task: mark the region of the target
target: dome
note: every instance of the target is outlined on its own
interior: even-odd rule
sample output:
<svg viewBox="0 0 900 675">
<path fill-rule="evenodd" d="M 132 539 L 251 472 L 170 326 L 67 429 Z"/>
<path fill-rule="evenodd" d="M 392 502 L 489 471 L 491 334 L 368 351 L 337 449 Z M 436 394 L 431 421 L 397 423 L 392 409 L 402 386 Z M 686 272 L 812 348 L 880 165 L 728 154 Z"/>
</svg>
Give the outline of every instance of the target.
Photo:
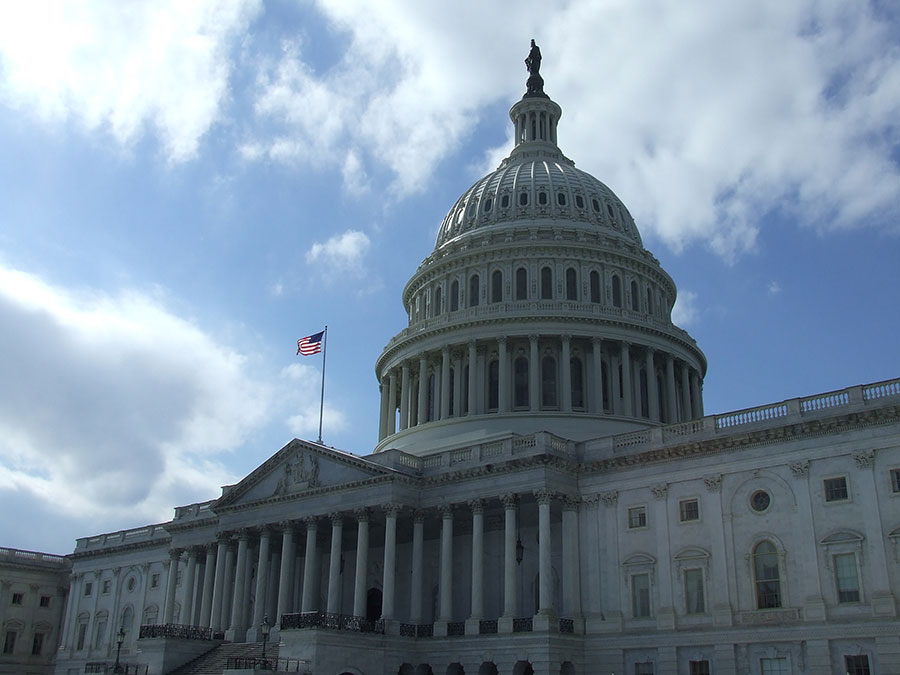
<svg viewBox="0 0 900 675">
<path fill-rule="evenodd" d="M 707 360 L 690 335 L 672 323 L 671 312 L 676 296 L 676 285 L 644 245 L 629 210 L 604 183 L 578 168 L 557 146 L 557 127 L 563 110 L 543 92 L 543 80 L 532 70 L 526 94 L 510 110 L 515 142 L 511 154 L 458 198 L 441 223 L 434 248 L 408 281 L 401 296 L 409 324 L 390 340 L 375 364 L 382 400 L 378 452 L 394 448 L 420 457 L 465 444 L 495 444 L 501 439 L 545 431 L 578 442 L 676 422 L 690 423 L 703 416 L 702 383 Z"/>
</svg>

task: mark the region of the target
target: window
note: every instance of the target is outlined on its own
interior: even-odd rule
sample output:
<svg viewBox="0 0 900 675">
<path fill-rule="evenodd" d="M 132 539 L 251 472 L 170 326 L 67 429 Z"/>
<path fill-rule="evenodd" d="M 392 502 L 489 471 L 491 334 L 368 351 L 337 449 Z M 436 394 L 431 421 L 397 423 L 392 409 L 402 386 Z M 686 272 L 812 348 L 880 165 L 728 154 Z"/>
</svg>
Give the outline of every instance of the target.
<svg viewBox="0 0 900 675">
<path fill-rule="evenodd" d="M 896 493 L 900 492 L 900 469 L 892 469 L 890 472 L 890 476 L 891 486 L 892 492 Z"/>
<path fill-rule="evenodd" d="M 699 504 L 697 499 L 688 499 L 679 501 L 679 509 L 680 521 L 683 522 L 694 521 L 699 520 Z"/>
<path fill-rule="evenodd" d="M 98 649 L 102 646 L 104 637 L 106 632 L 107 621 L 106 617 L 96 618 L 94 641 L 94 648 Z"/>
<path fill-rule="evenodd" d="M 584 200 L 582 196 L 580 195 L 576 195 L 575 197 L 575 201 L 577 208 L 582 209 L 584 208 Z"/>
<path fill-rule="evenodd" d="M 484 203 L 484 212 L 487 213 L 491 211 L 493 202 L 491 198 L 487 198 Z"/>
<path fill-rule="evenodd" d="M 522 206 L 527 206 L 528 204 L 528 193 L 524 191 L 519 194 L 519 205 Z"/>
<path fill-rule="evenodd" d="M 642 506 L 628 508 L 628 528 L 632 529 L 647 527 L 646 507 Z"/>
<path fill-rule="evenodd" d="M 780 579 L 778 555 L 775 545 L 768 541 L 761 541 L 753 550 L 753 565 L 756 589 L 757 609 L 781 608 L 780 587 Z"/>
<path fill-rule="evenodd" d="M 538 201 L 539 205 L 546 205 L 548 201 L 547 193 L 541 190 L 538 194 Z"/>
<path fill-rule="evenodd" d="M 496 270 L 492 273 L 491 282 L 491 302 L 498 303 L 502 301 L 503 291 L 503 276 L 501 270 Z"/>
<path fill-rule="evenodd" d="M 559 206 L 566 206 L 567 201 L 566 196 L 566 194 L 562 192 L 558 192 L 560 193 L 557 193 L 557 202 Z"/>
<path fill-rule="evenodd" d="M 703 570 L 699 569 L 687 569 L 684 573 L 685 596 L 686 612 L 689 614 L 701 614 L 705 612 L 705 601 L 703 581 Z"/>
<path fill-rule="evenodd" d="M 488 364 L 488 399 L 487 406 L 489 410 L 497 410 L 499 406 L 499 361 L 495 359 Z"/>
<path fill-rule="evenodd" d="M 758 490 L 753 493 L 750 498 L 750 504 L 752 509 L 757 512 L 763 512 L 767 510 L 771 502 L 771 498 L 767 492 L 762 490 Z"/>
<path fill-rule="evenodd" d="M 156 573 L 151 576 L 151 588 L 158 588 L 160 583 L 160 573 Z"/>
<path fill-rule="evenodd" d="M 601 299 L 600 286 L 600 274 L 596 271 L 591 271 L 590 276 L 590 303 L 600 303 Z"/>
<path fill-rule="evenodd" d="M 594 211 L 594 212 L 599 213 L 601 209 L 599 200 L 593 197 L 592 202 L 592 207 Z"/>
<path fill-rule="evenodd" d="M 581 359 L 574 357 L 570 359 L 571 404 L 574 409 L 584 409 L 584 386 L 583 367 Z"/>
<path fill-rule="evenodd" d="M 14 592 L 12 595 L 11 604 L 14 605 L 21 606 L 23 603 L 24 594 L 20 592 Z"/>
<path fill-rule="evenodd" d="M 779 657 L 777 658 L 764 658 L 760 659 L 761 675 L 791 675 L 787 658 L 783 657 Z"/>
<path fill-rule="evenodd" d="M 35 633 L 33 639 L 32 649 L 31 654 L 37 656 L 41 655 L 43 650 L 44 638 L 44 633 Z"/>
<path fill-rule="evenodd" d="M 577 277 L 575 269 L 570 267 L 566 271 L 566 300 L 577 300 Z"/>
<path fill-rule="evenodd" d="M 17 636 L 16 631 L 8 630 L 6 633 L 5 637 L 3 650 L 3 654 L 13 654 L 15 647 L 16 638 Z"/>
<path fill-rule="evenodd" d="M 85 639 L 87 627 L 87 619 L 83 619 L 79 622 L 77 630 L 76 650 L 79 651 L 84 649 L 85 643 Z"/>
<path fill-rule="evenodd" d="M 479 293 L 480 289 L 479 284 L 479 278 L 477 274 L 469 278 L 469 290 L 468 307 L 474 307 L 479 305 Z"/>
<path fill-rule="evenodd" d="M 648 286 L 647 291 L 647 310 L 648 314 L 653 314 L 653 296 L 652 291 Z"/>
<path fill-rule="evenodd" d="M 111 589 L 111 581 L 109 580 L 106 580 L 102 581 L 102 593 L 105 594 L 109 594 Z"/>
<path fill-rule="evenodd" d="M 869 663 L 867 655 L 845 655 L 845 670 L 848 675 L 870 675 Z"/>
<path fill-rule="evenodd" d="M 702 660 L 698 661 L 689 661 L 689 671 L 690 675 L 710 675 L 709 660 Z"/>
<path fill-rule="evenodd" d="M 613 275 L 612 279 L 612 283 L 613 305 L 618 308 L 622 308 L 622 295 L 621 282 L 618 275 Z"/>
<path fill-rule="evenodd" d="M 553 299 L 552 278 L 552 271 L 550 267 L 543 267 L 541 270 L 541 299 Z"/>
<path fill-rule="evenodd" d="M 654 664 L 651 662 L 646 662 L 642 663 L 635 663 L 635 675 L 654 675 Z"/>
<path fill-rule="evenodd" d="M 651 616 L 650 597 L 649 574 L 645 573 L 636 574 L 631 577 L 632 603 L 633 618 L 645 618 Z"/>
<path fill-rule="evenodd" d="M 515 359 L 514 366 L 514 406 L 517 408 L 525 408 L 529 407 L 529 383 L 528 360 L 523 355 Z"/>
<path fill-rule="evenodd" d="M 639 311 L 639 302 L 638 287 L 636 282 L 632 280 L 630 284 L 631 294 L 631 309 L 636 312 Z"/>
<path fill-rule="evenodd" d="M 86 597 L 90 596 L 92 593 L 92 586 L 93 588 L 92 582 L 86 582 L 84 586 L 84 591 L 83 595 Z"/>
<path fill-rule="evenodd" d="M 451 285 L 450 302 L 450 311 L 457 311 L 459 308 L 459 282 L 456 280 L 454 280 Z"/>
<path fill-rule="evenodd" d="M 846 478 L 844 477 L 824 479 L 825 502 L 846 500 L 849 498 Z"/>
<path fill-rule="evenodd" d="M 516 300 L 526 300 L 528 295 L 527 280 L 527 271 L 525 267 L 521 267 L 516 270 Z"/>
<path fill-rule="evenodd" d="M 860 596 L 856 557 L 855 553 L 844 553 L 833 556 L 836 584 L 839 603 L 852 603 L 859 602 Z"/>
<path fill-rule="evenodd" d="M 439 316 L 442 311 L 442 289 L 439 287 L 437 287 L 434 292 L 433 313 L 434 316 Z"/>
<path fill-rule="evenodd" d="M 50 608 L 51 596 L 47 595 L 40 596 L 39 606 L 42 608 Z"/>
<path fill-rule="evenodd" d="M 606 206 L 608 214 L 611 219 L 614 219 L 615 217 L 613 210 L 610 204 L 607 203 Z"/>
<path fill-rule="evenodd" d="M 126 583 L 126 588 L 129 592 L 133 592 L 135 590 L 136 586 L 136 578 L 132 576 L 133 577 L 129 577 L 128 581 Z"/>
<path fill-rule="evenodd" d="M 545 356 L 541 361 L 541 406 L 547 408 L 554 408 L 558 406 L 557 393 L 557 383 L 556 360 L 550 356 Z"/>
<path fill-rule="evenodd" d="M 509 207 L 510 199 L 508 194 L 504 194 L 501 198 L 501 208 L 505 208 L 504 209 Z"/>
</svg>

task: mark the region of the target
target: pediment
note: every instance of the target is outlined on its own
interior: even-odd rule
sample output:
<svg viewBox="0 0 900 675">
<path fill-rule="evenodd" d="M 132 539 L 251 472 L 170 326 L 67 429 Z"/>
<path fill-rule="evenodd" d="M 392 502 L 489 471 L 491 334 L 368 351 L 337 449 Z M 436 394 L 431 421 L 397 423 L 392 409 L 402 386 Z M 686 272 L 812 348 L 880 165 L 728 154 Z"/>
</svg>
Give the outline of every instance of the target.
<svg viewBox="0 0 900 675">
<path fill-rule="evenodd" d="M 865 538 L 860 533 L 850 530 L 839 530 L 828 535 L 821 540 L 821 544 L 825 545 L 829 545 L 853 543 L 859 543 Z"/>
<path fill-rule="evenodd" d="M 677 561 L 688 561 L 706 559 L 710 558 L 709 552 L 704 549 L 697 547 L 688 547 L 681 550 L 674 558 Z"/>
<path fill-rule="evenodd" d="M 655 564 L 656 561 L 654 557 L 645 553 L 636 553 L 624 560 L 622 564 L 625 566 L 642 565 L 650 565 Z"/>
<path fill-rule="evenodd" d="M 225 489 L 222 496 L 213 506 L 214 511 L 271 499 L 288 498 L 329 488 L 337 488 L 393 473 L 393 471 L 359 457 L 312 443 L 294 439 L 237 484 Z"/>
</svg>

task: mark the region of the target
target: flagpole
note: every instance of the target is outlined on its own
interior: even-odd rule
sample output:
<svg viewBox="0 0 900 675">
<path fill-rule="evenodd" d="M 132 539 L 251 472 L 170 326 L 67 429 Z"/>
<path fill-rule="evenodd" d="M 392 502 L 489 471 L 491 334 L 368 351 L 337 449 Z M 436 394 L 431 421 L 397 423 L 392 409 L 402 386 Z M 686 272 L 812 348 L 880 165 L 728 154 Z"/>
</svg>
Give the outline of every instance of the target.
<svg viewBox="0 0 900 675">
<path fill-rule="evenodd" d="M 323 443 L 322 438 L 322 425 L 323 421 L 324 399 L 325 377 L 325 371 L 327 347 L 327 325 L 325 325 L 323 340 L 323 348 L 322 353 L 323 353 L 322 376 L 320 402 L 320 414 L 318 440 L 319 445 Z"/>
</svg>

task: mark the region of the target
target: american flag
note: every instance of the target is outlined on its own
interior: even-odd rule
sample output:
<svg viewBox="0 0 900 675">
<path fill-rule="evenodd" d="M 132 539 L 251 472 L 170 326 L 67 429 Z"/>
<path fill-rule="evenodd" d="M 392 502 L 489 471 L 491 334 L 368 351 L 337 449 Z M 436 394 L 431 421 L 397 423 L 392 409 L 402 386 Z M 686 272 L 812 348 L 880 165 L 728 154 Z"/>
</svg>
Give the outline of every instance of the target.
<svg viewBox="0 0 900 675">
<path fill-rule="evenodd" d="M 324 331 L 299 339 L 297 345 L 298 343 L 297 355 L 312 355 L 321 352 L 322 346 L 322 342 Z"/>
</svg>

